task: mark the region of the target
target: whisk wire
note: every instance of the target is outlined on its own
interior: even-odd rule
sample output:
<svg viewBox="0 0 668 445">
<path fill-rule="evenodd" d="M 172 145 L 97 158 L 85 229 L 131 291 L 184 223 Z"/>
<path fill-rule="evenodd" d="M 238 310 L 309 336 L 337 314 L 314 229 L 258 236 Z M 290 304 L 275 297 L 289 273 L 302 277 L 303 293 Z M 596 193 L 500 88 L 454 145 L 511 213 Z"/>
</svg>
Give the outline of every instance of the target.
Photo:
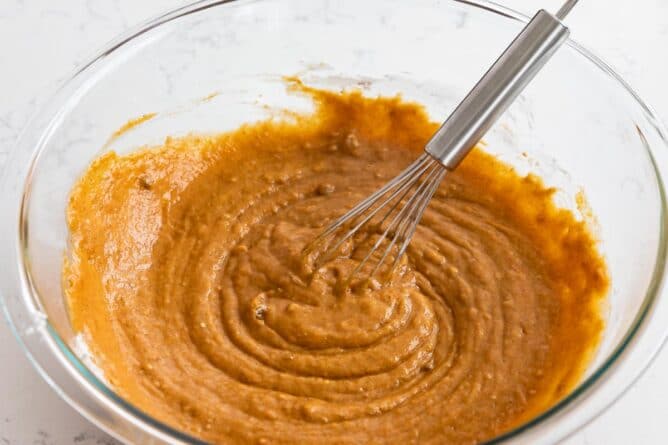
<svg viewBox="0 0 668 445">
<path fill-rule="evenodd" d="M 317 247 L 324 244 L 321 252 L 315 260 L 316 269 L 336 255 L 345 242 L 355 236 L 363 233 L 363 238 L 354 240 L 356 245 L 364 245 L 371 236 L 378 236 L 371 248 L 347 278 L 348 283 L 369 264 L 371 260 L 377 261 L 366 278 L 371 279 L 378 273 L 392 252 L 399 250 L 388 272 L 392 271 L 405 251 L 408 243 L 429 201 L 447 171 L 438 161 L 428 154 L 424 153 L 392 180 L 355 206 L 335 221 L 307 246 L 304 252 L 312 252 Z M 343 229 L 343 234 L 331 244 L 326 244 L 330 238 Z M 362 230 L 366 225 L 370 228 Z M 383 251 L 379 254 L 381 247 Z"/>
<path fill-rule="evenodd" d="M 316 266 L 329 260 L 347 240 L 353 236 L 392 200 L 403 192 L 402 197 L 409 192 L 410 188 L 421 175 L 436 163 L 429 155 L 424 154 L 401 173 L 393 180 L 361 202 L 341 217 L 336 220 L 306 248 L 306 252 L 312 251 L 316 245 L 327 238 L 339 229 L 354 224 L 333 246 L 329 247 L 317 262 Z M 375 205 L 375 207 L 355 225 L 357 218 Z M 379 204 L 378 199 L 391 191 L 389 197 Z M 381 222 L 382 223 L 396 206 L 401 202 L 401 197 Z"/>
<path fill-rule="evenodd" d="M 385 249 L 381 257 L 369 275 L 370 279 L 376 274 L 391 252 L 394 246 L 401 237 L 411 222 L 412 218 L 410 217 L 418 206 L 420 205 L 423 191 L 430 188 L 430 183 L 437 175 L 437 173 L 442 167 L 434 161 L 430 165 L 431 169 L 425 178 L 419 182 L 416 190 L 388 225 L 382 234 L 369 252 L 356 268 L 353 275 L 360 271 L 362 268 L 375 252 L 387 238 L 390 233 L 394 233 L 391 240 Z M 394 208 L 401 202 L 399 201 L 392 207 Z M 387 212 L 389 215 L 392 210 Z"/>
<path fill-rule="evenodd" d="M 412 220 L 409 233 L 406 235 L 402 235 L 403 241 L 401 246 L 390 269 L 391 271 L 397 266 L 399 261 L 405 252 L 411 240 L 426 209 L 439 185 L 447 173 L 447 169 L 441 169 L 436 180 L 432 182 L 428 192 L 423 197 L 418 212 L 412 214 Z"/>
<path fill-rule="evenodd" d="M 377 202 L 377 199 L 398 184 L 402 184 L 409 180 L 407 177 L 415 172 L 422 164 L 431 159 L 430 155 L 423 154 L 397 176 L 382 187 L 357 204 L 356 206 L 330 224 L 327 229 L 320 234 L 314 241 L 318 241 L 330 235 L 345 223 L 362 213 Z"/>
</svg>

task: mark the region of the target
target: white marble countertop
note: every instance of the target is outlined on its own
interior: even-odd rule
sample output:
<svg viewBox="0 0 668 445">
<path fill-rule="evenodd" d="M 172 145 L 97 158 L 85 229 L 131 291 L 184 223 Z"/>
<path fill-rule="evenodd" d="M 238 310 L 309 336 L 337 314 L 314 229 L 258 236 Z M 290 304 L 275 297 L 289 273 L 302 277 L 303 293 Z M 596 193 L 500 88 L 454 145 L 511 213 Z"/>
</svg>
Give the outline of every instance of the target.
<svg viewBox="0 0 668 445">
<path fill-rule="evenodd" d="M 125 28 L 168 9 L 184 4 L 184 0 L 68 0 L 56 2 L 49 0 L 2 0 L 0 6 L 0 169 L 29 116 L 61 80 L 65 78 L 75 67 Z M 668 120 L 668 88 L 665 81 L 668 77 L 668 3 L 664 0 L 636 0 L 632 2 L 617 0 L 583 0 L 569 18 L 573 36 L 615 67 L 657 111 L 664 121 Z M 117 444 L 113 440 L 82 418 L 53 392 L 30 365 L 3 320 L 0 324 L 0 445 Z M 668 347 L 664 350 L 645 373 L 613 407 L 565 442 L 569 445 L 604 444 L 668 444 Z M 528 13 L 538 5 L 555 9 L 560 0 L 499 0 L 508 6 Z"/>
</svg>

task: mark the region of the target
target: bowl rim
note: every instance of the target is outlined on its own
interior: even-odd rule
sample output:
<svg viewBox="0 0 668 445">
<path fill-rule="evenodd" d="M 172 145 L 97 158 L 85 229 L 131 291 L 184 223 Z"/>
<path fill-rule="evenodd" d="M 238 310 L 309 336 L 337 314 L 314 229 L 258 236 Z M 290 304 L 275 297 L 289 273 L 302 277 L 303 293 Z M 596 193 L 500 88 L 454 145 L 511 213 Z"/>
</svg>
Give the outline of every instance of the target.
<svg viewBox="0 0 668 445">
<path fill-rule="evenodd" d="M 19 285 L 23 302 L 31 314 L 40 316 L 45 339 L 52 352 L 73 378 L 107 407 L 131 422 L 135 426 L 161 440 L 177 440 L 185 443 L 202 444 L 207 443 L 174 428 L 154 418 L 128 402 L 94 374 L 78 357 L 50 323 L 42 306 L 32 279 L 28 254 L 27 204 L 30 200 L 33 173 L 44 147 L 38 145 L 29 158 L 28 170 L 22 185 L 18 215 L 18 231 L 13 248 L 16 249 Z M 645 147 L 657 181 L 661 202 L 658 246 L 651 280 L 639 310 L 621 341 L 591 375 L 584 379 L 565 397 L 545 411 L 509 431 L 486 442 L 488 444 L 499 444 L 515 438 L 563 412 L 596 387 L 602 385 L 630 344 L 636 340 L 648 317 L 656 309 L 658 297 L 663 289 L 668 248 L 665 223 L 668 206 L 662 174 L 647 142 Z M 167 12 L 129 29 L 114 40 L 66 79 L 36 114 L 55 102 L 62 90 L 117 50 L 149 31 L 177 19 L 214 7 L 245 0 L 200 0 Z M 126 440 L 92 413 L 82 408 L 42 366 L 42 359 L 26 341 L 26 333 L 19 330 L 6 300 L 11 297 L 3 293 L 0 297 L 0 305 L 11 328 L 26 355 L 42 377 L 63 398 L 86 418 L 116 438 Z M 622 78 L 605 62 L 578 43 L 570 39 L 565 44 L 615 81 L 632 98 L 655 129 L 662 148 L 668 148 L 668 134 L 654 112 Z M 561 438 L 571 434 L 588 424 L 624 394 L 641 375 L 658 353 L 668 333 L 664 332 L 660 343 L 652 352 L 644 364 L 614 397 L 570 431 L 565 432 Z M 482 10 L 522 23 L 530 19 L 526 15 L 489 0 L 448 0 L 451 2 Z M 47 134 L 65 106 L 61 104 L 59 112 L 52 115 L 42 134 Z M 27 129 L 32 127 L 34 116 L 17 140 L 13 151 L 18 151 Z M 6 189 L 8 173 L 12 159 L 8 158 L 2 182 Z"/>
</svg>

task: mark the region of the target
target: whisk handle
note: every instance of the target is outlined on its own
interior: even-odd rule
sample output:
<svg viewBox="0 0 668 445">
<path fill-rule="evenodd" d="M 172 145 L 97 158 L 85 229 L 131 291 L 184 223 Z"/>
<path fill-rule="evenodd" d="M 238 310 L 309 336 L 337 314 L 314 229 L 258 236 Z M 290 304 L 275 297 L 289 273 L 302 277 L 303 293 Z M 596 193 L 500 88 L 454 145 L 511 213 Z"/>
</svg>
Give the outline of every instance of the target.
<svg viewBox="0 0 668 445">
<path fill-rule="evenodd" d="M 447 168 L 451 170 L 455 168 L 472 148 L 483 136 L 567 38 L 569 34 L 568 28 L 556 17 L 542 9 L 531 20 L 457 107 L 425 146 L 425 151 L 438 160 Z"/>
</svg>

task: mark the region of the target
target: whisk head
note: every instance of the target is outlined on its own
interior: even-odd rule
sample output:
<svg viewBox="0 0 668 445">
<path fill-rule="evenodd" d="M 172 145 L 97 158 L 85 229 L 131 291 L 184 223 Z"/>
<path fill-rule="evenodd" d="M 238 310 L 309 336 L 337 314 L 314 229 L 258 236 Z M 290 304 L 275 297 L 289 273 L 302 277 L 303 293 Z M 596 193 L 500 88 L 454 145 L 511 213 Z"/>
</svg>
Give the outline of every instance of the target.
<svg viewBox="0 0 668 445">
<path fill-rule="evenodd" d="M 358 247 L 371 244 L 369 251 L 365 253 L 360 261 L 348 278 L 348 282 L 361 273 L 365 281 L 373 278 L 387 262 L 390 266 L 383 271 L 388 275 L 395 269 L 406 250 L 421 218 L 432 197 L 447 171 L 443 165 L 425 152 L 397 176 L 332 223 L 306 247 L 305 253 L 318 252 L 313 264 L 317 270 L 329 261 L 343 254 L 342 248 L 348 240 L 354 241 L 353 252 Z"/>
</svg>

